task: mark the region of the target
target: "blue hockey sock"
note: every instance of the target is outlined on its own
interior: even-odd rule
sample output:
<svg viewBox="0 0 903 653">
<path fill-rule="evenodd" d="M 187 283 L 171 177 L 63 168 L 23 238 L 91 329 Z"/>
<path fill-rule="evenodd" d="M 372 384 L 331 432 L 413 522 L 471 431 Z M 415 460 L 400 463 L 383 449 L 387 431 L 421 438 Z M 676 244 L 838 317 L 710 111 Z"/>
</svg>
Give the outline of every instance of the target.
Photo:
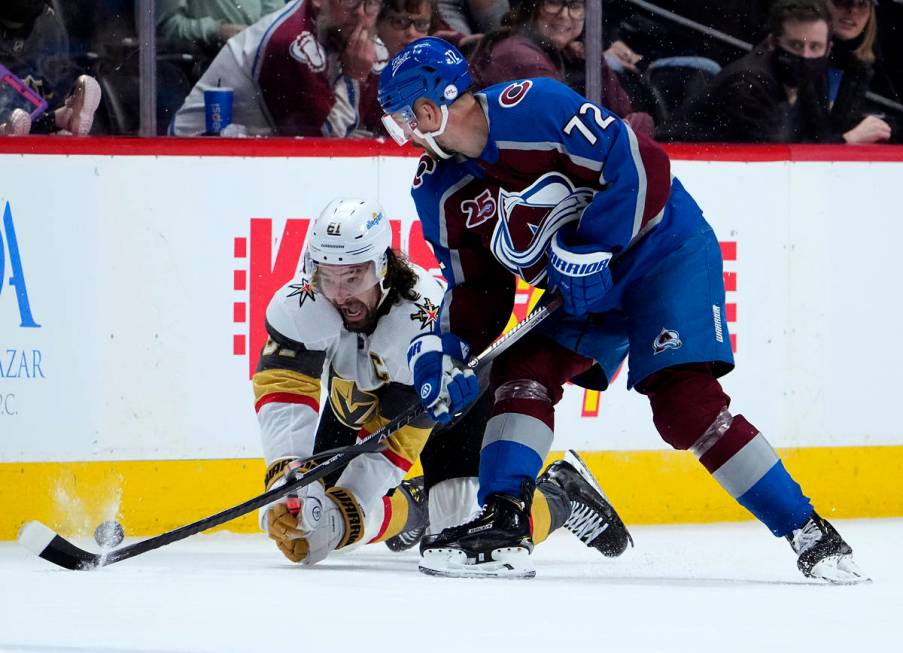
<svg viewBox="0 0 903 653">
<path fill-rule="evenodd" d="M 502 493 L 520 497 L 522 483 L 526 478 L 535 480 L 541 468 L 543 460 L 534 449 L 522 444 L 508 440 L 498 440 L 482 448 L 480 459 L 480 486 L 478 496 L 478 504 L 483 505 L 490 494 Z"/>
<path fill-rule="evenodd" d="M 802 526 L 811 516 L 813 509 L 809 498 L 803 495 L 800 487 L 787 472 L 782 462 L 778 460 L 770 470 L 742 495 L 737 498 L 738 502 L 769 528 L 775 536 L 783 536 Z"/>
</svg>

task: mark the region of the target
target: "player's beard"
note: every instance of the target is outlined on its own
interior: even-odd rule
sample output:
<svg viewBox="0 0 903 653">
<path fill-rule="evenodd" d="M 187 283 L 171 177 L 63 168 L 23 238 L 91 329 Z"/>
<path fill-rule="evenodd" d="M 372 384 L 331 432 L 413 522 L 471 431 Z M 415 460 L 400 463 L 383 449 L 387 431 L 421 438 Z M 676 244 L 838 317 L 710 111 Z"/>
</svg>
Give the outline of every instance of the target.
<svg viewBox="0 0 903 653">
<path fill-rule="evenodd" d="M 341 316 L 345 329 L 351 332 L 364 333 L 370 332 L 376 321 L 375 313 L 375 309 L 372 309 L 363 302 L 357 299 L 352 298 L 340 305 L 335 305 Z"/>
</svg>

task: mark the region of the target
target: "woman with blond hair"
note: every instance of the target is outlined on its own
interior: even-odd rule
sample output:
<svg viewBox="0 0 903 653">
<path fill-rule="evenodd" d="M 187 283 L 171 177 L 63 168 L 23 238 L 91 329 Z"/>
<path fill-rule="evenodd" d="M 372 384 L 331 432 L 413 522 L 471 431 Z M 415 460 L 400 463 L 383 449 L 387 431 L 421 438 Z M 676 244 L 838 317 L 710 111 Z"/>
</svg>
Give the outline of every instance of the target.
<svg viewBox="0 0 903 653">
<path fill-rule="evenodd" d="M 832 127 L 843 134 L 844 140 L 849 143 L 872 143 L 890 140 L 892 128 L 882 117 L 867 114 L 864 106 L 868 89 L 874 73 L 875 49 L 878 27 L 874 0 L 828 0 L 827 5 L 831 18 L 832 39 L 828 65 L 828 97 Z"/>
</svg>

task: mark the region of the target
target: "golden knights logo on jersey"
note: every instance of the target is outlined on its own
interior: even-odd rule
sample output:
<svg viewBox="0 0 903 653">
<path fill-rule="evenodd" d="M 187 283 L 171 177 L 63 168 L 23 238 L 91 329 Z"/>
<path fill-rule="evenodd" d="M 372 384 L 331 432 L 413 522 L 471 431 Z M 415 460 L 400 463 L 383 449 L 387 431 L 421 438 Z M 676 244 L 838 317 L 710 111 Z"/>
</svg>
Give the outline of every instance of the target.
<svg viewBox="0 0 903 653">
<path fill-rule="evenodd" d="M 414 303 L 418 311 L 410 314 L 411 321 L 420 321 L 421 329 L 431 328 L 437 321 L 439 313 L 439 307 L 431 302 L 429 298 L 424 297 L 422 303 Z"/>
<path fill-rule="evenodd" d="M 588 188 L 576 188 L 568 177 L 556 172 L 550 172 L 543 175 L 521 192 L 509 192 L 500 188 L 498 206 L 499 217 L 491 238 L 491 251 L 499 262 L 530 285 L 535 285 L 546 276 L 546 250 L 553 236 L 561 226 L 578 219 L 583 209 L 592 199 L 594 192 Z"/>
<path fill-rule="evenodd" d="M 302 278 L 300 284 L 292 284 L 288 286 L 293 290 L 287 297 L 299 296 L 299 308 L 302 307 L 307 299 L 311 301 L 316 301 L 314 285 L 309 280 Z"/>
<path fill-rule="evenodd" d="M 330 403 L 334 413 L 340 422 L 353 429 L 359 429 L 374 417 L 378 408 L 379 400 L 376 394 L 361 390 L 354 382 L 338 376 L 332 376 L 330 383 Z"/>
</svg>

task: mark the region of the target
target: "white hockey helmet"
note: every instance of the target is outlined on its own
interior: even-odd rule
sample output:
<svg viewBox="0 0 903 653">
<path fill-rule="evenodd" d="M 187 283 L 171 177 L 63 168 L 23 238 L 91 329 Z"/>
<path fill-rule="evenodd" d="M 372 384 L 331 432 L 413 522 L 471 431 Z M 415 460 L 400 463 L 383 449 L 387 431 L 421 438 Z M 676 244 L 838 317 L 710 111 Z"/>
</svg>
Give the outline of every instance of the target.
<svg viewBox="0 0 903 653">
<path fill-rule="evenodd" d="M 377 201 L 354 198 L 343 198 L 331 201 L 322 211 L 312 225 L 308 234 L 303 270 L 306 276 L 313 279 L 317 267 L 321 265 L 339 266 L 372 263 L 369 279 L 381 285 L 386 276 L 388 260 L 387 253 L 391 246 L 392 235 L 389 221 Z"/>
</svg>

